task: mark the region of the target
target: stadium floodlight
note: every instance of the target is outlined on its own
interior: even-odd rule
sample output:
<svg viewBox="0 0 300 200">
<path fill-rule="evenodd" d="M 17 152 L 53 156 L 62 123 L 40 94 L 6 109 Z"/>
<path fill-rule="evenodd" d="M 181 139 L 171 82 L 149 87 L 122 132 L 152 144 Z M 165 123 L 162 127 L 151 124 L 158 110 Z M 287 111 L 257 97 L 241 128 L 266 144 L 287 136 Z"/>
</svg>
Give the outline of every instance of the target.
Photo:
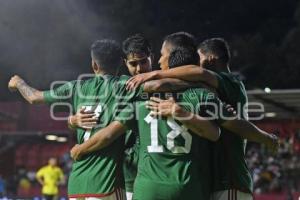
<svg viewBox="0 0 300 200">
<path fill-rule="evenodd" d="M 46 140 L 53 141 L 57 140 L 58 137 L 55 135 L 46 135 L 45 139 L 46 137 Z"/>
<path fill-rule="evenodd" d="M 265 87 L 264 91 L 267 93 L 270 93 L 271 91 L 272 90 L 268 87 Z"/>
<path fill-rule="evenodd" d="M 67 138 L 65 137 L 59 137 L 55 140 L 57 140 L 57 142 L 66 142 L 67 140 Z"/>
<path fill-rule="evenodd" d="M 269 113 L 265 113 L 265 117 L 275 117 L 276 115 L 276 113 L 274 112 L 267 112 Z"/>
</svg>

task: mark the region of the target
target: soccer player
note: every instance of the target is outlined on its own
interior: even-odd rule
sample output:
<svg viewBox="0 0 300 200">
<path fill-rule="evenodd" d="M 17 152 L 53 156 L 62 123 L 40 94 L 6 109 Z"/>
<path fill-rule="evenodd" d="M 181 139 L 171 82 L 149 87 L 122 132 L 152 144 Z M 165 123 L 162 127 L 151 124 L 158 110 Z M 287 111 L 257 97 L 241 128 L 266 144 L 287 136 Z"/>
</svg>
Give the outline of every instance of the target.
<svg viewBox="0 0 300 200">
<path fill-rule="evenodd" d="M 144 81 L 159 78 L 167 78 L 165 77 L 179 78 L 191 81 L 202 81 L 207 84 L 216 89 L 221 99 L 234 106 L 236 110 L 241 110 L 247 101 L 246 93 L 243 84 L 232 75 L 230 74 L 229 65 L 230 56 L 227 43 L 223 40 L 218 38 L 204 41 L 199 47 L 198 53 L 200 54 L 200 62 L 203 67 L 208 67 L 218 73 L 210 71 L 198 66 L 186 66 L 164 71 L 158 71 L 133 77 L 131 85 L 135 86 Z M 240 137 L 232 134 L 232 132 L 222 128 L 222 135 L 220 141 L 218 141 L 214 148 L 214 192 L 213 199 L 225 199 L 234 197 L 238 199 L 252 199 L 252 180 L 244 159 L 245 147 L 245 141 L 241 138 L 246 138 L 256 142 L 264 143 L 272 150 L 276 150 L 278 147 L 278 141 L 277 136 L 264 134 L 258 134 L 263 132 L 252 125 L 252 128 L 259 130 L 246 134 L 247 130 L 239 129 L 241 130 L 234 133 L 240 132 Z M 166 52 L 169 49 L 162 47 L 162 53 Z M 241 113 L 242 117 L 245 117 L 244 113 Z M 165 55 L 169 55 L 168 51 Z"/>
<path fill-rule="evenodd" d="M 139 165 L 138 177 L 135 183 L 135 199 L 143 199 L 147 198 L 152 199 L 163 197 L 162 199 L 168 199 L 173 198 L 174 193 L 176 193 L 177 200 L 178 199 L 184 198 L 179 195 L 186 193 L 183 191 L 187 191 L 189 187 L 186 185 L 184 185 L 188 187 L 178 188 L 176 190 L 176 184 L 172 186 L 165 188 L 161 181 L 154 184 L 153 180 L 157 180 L 157 171 L 153 173 L 153 169 L 155 170 L 166 172 L 164 169 L 166 167 L 156 166 L 161 162 L 150 162 L 156 159 L 150 157 L 147 162 L 149 161 L 152 167 L 142 170 L 142 169 L 146 167 L 141 167 L 140 171 L 140 163 L 146 163 L 140 160 Z M 103 148 L 107 142 L 104 138 L 113 138 L 113 135 L 117 135 L 122 133 L 124 131 L 124 127 L 116 122 L 114 122 L 107 127 L 108 128 L 103 129 L 93 137 L 89 140 L 84 143 L 77 148 L 77 154 L 84 154 L 98 149 L 99 148 Z M 200 118 L 193 118 L 193 120 L 182 121 L 191 129 L 198 133 L 203 137 L 205 137 L 204 133 L 207 133 L 206 137 L 212 136 L 213 131 L 202 124 L 204 121 L 195 121 Z M 202 191 L 208 189 L 202 186 L 200 181 L 198 182 L 197 187 L 191 190 L 199 192 L 200 198 L 206 199 L 210 198 L 207 195 L 208 191 Z M 201 167 L 197 166 L 197 170 L 193 172 L 199 173 L 199 169 L 205 170 L 207 165 L 206 163 L 202 163 Z M 202 177 L 205 181 L 207 185 L 207 183 L 211 177 L 205 178 L 201 173 L 201 176 L 193 173 L 193 177 Z M 143 158 L 144 159 L 150 156 L 141 156 L 148 153 L 141 148 L 140 153 L 140 159 Z M 158 137 L 157 138 L 154 133 L 153 141 L 154 145 L 157 144 Z M 146 124 L 142 119 L 143 114 L 139 114 L 139 122 Z M 139 173 L 141 170 L 145 173 L 144 176 L 139 177 Z M 173 182 L 168 177 L 164 177 L 166 182 Z M 146 139 L 144 144 L 151 143 L 151 139 Z M 141 180 L 145 179 L 150 185 L 145 184 L 140 181 Z M 149 187 L 152 185 L 158 185 L 154 187 L 156 188 L 145 189 L 145 187 Z M 193 193 L 189 192 L 190 197 L 184 197 L 189 199 L 196 197 L 191 195 Z M 204 155 L 208 148 L 201 148 Z M 146 127 L 138 127 L 144 131 L 147 131 Z M 141 137 L 145 137 L 148 135 L 139 133 Z M 180 113 L 186 116 L 186 112 L 181 111 Z M 237 122 L 245 125 L 240 127 L 244 128 L 246 125 L 239 121 Z M 197 95 L 193 93 L 192 97 L 197 97 Z M 209 139 L 215 140 L 218 138 L 216 137 Z M 253 129 L 250 129 L 249 133 L 253 132 Z M 205 95 L 198 95 L 201 97 L 205 97 Z M 162 192 L 162 190 L 166 190 L 169 192 Z M 162 186 L 160 191 L 158 186 Z M 144 189 L 137 188 L 142 187 L 143 185 Z M 147 175 L 148 171 L 151 175 Z M 206 146 L 204 145 L 200 145 L 201 147 Z M 179 173 L 171 173 L 174 174 L 181 174 Z M 199 155 L 197 152 L 196 154 L 198 157 Z M 237 130 L 241 131 L 241 128 Z M 169 144 L 173 144 L 170 141 Z M 145 193 L 146 190 L 149 193 Z M 164 193 L 167 196 L 163 196 Z M 192 195 L 197 195 L 195 193 Z M 214 97 L 213 95 L 210 97 Z M 196 98 L 192 98 L 195 100 Z M 207 132 L 207 130 L 211 130 Z"/>
<path fill-rule="evenodd" d="M 220 78 L 219 74 L 214 72 L 210 70 L 205 69 L 201 66 L 197 65 L 188 65 L 168 70 L 168 59 L 170 54 L 172 50 L 179 47 L 184 48 L 196 48 L 195 43 L 194 37 L 190 34 L 183 32 L 179 32 L 168 35 L 165 39 L 161 49 L 161 57 L 159 61 L 161 65 L 161 69 L 166 69 L 164 70 L 158 70 L 147 73 L 140 74 L 133 77 L 128 80 L 127 84 L 127 88 L 131 89 L 135 88 L 145 82 L 155 79 L 159 79 L 163 80 L 167 78 L 171 81 L 179 79 L 194 82 L 200 81 L 200 85 L 206 84 L 213 89 L 219 90 L 219 87 L 222 88 L 222 84 L 218 82 Z M 274 153 L 278 148 L 278 139 L 275 135 L 267 133 L 255 127 L 256 131 L 251 128 L 252 132 L 243 131 L 239 133 L 234 131 L 238 135 L 247 140 L 264 144 Z M 164 91 L 179 90 L 175 88 L 178 87 L 181 89 L 192 87 L 198 87 L 198 85 L 194 83 L 178 82 L 175 87 L 164 87 Z M 239 85 L 238 89 L 242 90 L 244 87 L 243 85 Z M 242 109 L 244 107 L 239 105 L 238 109 Z M 241 112 L 239 113 L 242 115 L 245 113 Z M 253 124 L 250 126 L 254 128 Z M 242 84 L 239 80 L 238 83 Z"/>
<path fill-rule="evenodd" d="M 50 158 L 47 165 L 39 169 L 36 175 L 36 178 L 38 181 L 42 186 L 42 191 L 43 197 L 47 200 L 53 200 L 57 199 L 59 193 L 58 186 L 58 185 L 64 181 L 64 175 L 61 169 L 57 165 L 57 159 L 55 158 Z"/>
<path fill-rule="evenodd" d="M 123 52 L 125 56 L 124 61 L 128 69 L 129 73 L 133 76 L 135 75 L 152 71 L 152 64 L 153 56 L 150 43 L 146 38 L 139 34 L 134 35 L 129 37 L 123 41 Z M 124 170 L 125 186 L 127 200 L 132 200 L 134 183 L 137 173 L 138 154 L 139 146 L 139 142 L 138 133 L 134 133 L 139 129 L 136 127 L 131 130 L 126 132 L 125 148 L 125 155 L 123 169 Z"/>
<path fill-rule="evenodd" d="M 91 151 L 97 149 L 97 146 L 100 147 L 104 145 L 106 143 L 105 140 L 101 139 L 101 138 L 105 137 L 106 134 L 101 134 L 103 135 L 99 135 L 99 137 L 95 140 L 90 140 L 83 144 L 80 149 L 79 152 L 82 153 L 85 151 Z M 238 121 L 238 123 L 233 123 L 235 130 L 234 128 L 235 133 L 240 131 L 244 129 L 246 125 L 246 127 L 247 127 L 245 135 L 247 135 L 258 132 L 261 133 L 261 132 L 254 127 L 250 125 L 248 124 L 250 123 L 245 123 L 245 121 Z M 113 127 L 114 126 L 118 127 L 120 125 L 116 124 L 111 125 L 113 126 L 110 125 L 108 130 L 113 130 L 112 126 Z M 111 137 L 113 136 L 110 136 L 115 134 L 113 133 L 106 133 Z M 88 144 L 92 146 L 93 147 L 89 149 L 87 145 Z M 191 123 L 191 125 L 197 125 L 197 123 Z M 120 130 L 119 132 L 117 131 L 118 134 L 120 134 Z M 228 124 L 231 124 L 232 126 L 232 122 Z M 197 129 L 192 129 L 195 130 Z M 90 150 L 87 150 L 88 149 Z"/>
<path fill-rule="evenodd" d="M 246 141 L 240 137 L 231 133 L 231 132 L 225 129 L 222 129 L 222 138 L 214 146 L 213 151 L 214 179 L 212 200 L 227 200 L 231 199 L 252 200 L 253 182 L 245 158 Z M 230 61 L 230 53 L 229 46 L 226 41 L 220 38 L 213 38 L 204 41 L 199 45 L 198 50 L 201 66 L 217 73 L 215 83 L 217 87 L 220 98 L 232 105 L 236 109 L 244 111 L 238 107 L 243 108 L 247 102 L 247 97 L 244 84 L 231 74 L 229 65 Z M 242 118 L 247 119 L 247 113 L 243 113 Z"/>
<path fill-rule="evenodd" d="M 216 126 L 213 121 L 207 121 L 198 116 L 197 125 L 197 129 L 194 127 L 196 123 L 192 123 L 184 124 L 184 118 L 191 118 L 195 120 L 194 115 L 187 116 L 185 110 L 181 109 L 176 117 L 182 118 L 183 124 L 178 124 L 173 117 L 162 119 L 154 118 L 145 106 L 145 101 L 137 102 L 136 110 L 138 117 L 140 144 L 138 170 L 138 174 L 134 186 L 134 199 L 150 200 L 161 199 L 167 200 L 198 199 L 209 199 L 209 193 L 205 193 L 202 189 L 206 183 L 199 179 L 200 165 L 205 159 L 199 162 L 199 159 L 193 159 L 201 154 L 208 157 L 209 141 L 204 138 L 214 141 L 218 139 L 219 135 L 219 130 Z M 103 137 L 118 135 L 127 127 L 131 125 L 125 117 L 125 120 L 121 120 L 114 122 L 97 133 L 89 140 L 82 144 L 77 149 L 78 153 L 83 155 L 104 146 L 106 142 Z M 178 100 L 190 105 L 187 109 L 195 108 L 202 103 L 199 108 L 202 113 L 205 110 L 208 102 L 212 102 L 216 100 L 214 94 L 205 89 L 197 89 L 193 90 L 188 90 L 177 96 Z M 196 51 L 192 57 L 191 62 L 197 63 L 199 59 Z M 196 137 L 197 134 L 203 138 Z M 125 115 L 129 113 L 122 113 Z"/>
<path fill-rule="evenodd" d="M 134 76 L 135 75 L 152 71 L 152 67 L 153 57 L 151 46 L 149 42 L 145 37 L 140 34 L 136 34 L 129 37 L 123 41 L 122 49 L 125 56 L 124 61 L 127 67 L 130 74 L 130 75 Z"/>
<path fill-rule="evenodd" d="M 128 71 L 132 76 L 143 73 L 152 71 L 152 64 L 153 56 L 150 43 L 145 37 L 140 34 L 136 34 L 131 36 L 124 40 L 122 46 L 124 56 L 125 54 L 124 63 L 126 64 Z M 125 141 L 125 154 L 123 167 L 124 173 L 126 194 L 127 200 L 131 200 L 133 193 L 133 186 L 135 178 L 137 173 L 138 151 L 139 142 L 138 135 L 135 131 L 137 130 L 137 127 L 126 132 Z M 93 121 L 93 116 L 86 112 L 82 112 L 75 115 L 69 117 L 69 125 L 72 127 L 79 127 L 84 128 L 86 125 L 86 123 L 80 120 L 84 117 L 86 121 L 95 122 L 95 118 Z M 97 124 L 93 124 L 94 127 Z"/>
<path fill-rule="evenodd" d="M 27 101 L 31 103 L 42 103 L 69 102 L 75 112 L 82 109 L 93 112 L 98 118 L 98 126 L 92 129 L 85 129 L 77 128 L 77 143 L 80 144 L 87 140 L 99 129 L 109 124 L 117 115 L 122 106 L 138 95 L 139 91 L 133 92 L 126 91 L 125 87 L 125 83 L 128 78 L 127 76 L 115 77 L 121 63 L 122 53 L 121 49 L 115 41 L 111 40 L 100 40 L 93 43 L 91 50 L 93 76 L 84 80 L 78 80 L 69 82 L 55 89 L 47 91 L 40 91 L 28 86 L 23 79 L 17 76 L 13 76 L 9 83 L 10 90 L 18 90 Z M 73 163 L 72 170 L 69 178 L 68 187 L 68 194 L 70 199 L 81 199 L 90 198 L 102 200 L 114 200 L 125 199 L 122 189 L 123 185 L 122 174 L 122 155 L 124 144 L 124 138 L 120 137 L 108 146 L 110 147 L 92 153 Z"/>
</svg>

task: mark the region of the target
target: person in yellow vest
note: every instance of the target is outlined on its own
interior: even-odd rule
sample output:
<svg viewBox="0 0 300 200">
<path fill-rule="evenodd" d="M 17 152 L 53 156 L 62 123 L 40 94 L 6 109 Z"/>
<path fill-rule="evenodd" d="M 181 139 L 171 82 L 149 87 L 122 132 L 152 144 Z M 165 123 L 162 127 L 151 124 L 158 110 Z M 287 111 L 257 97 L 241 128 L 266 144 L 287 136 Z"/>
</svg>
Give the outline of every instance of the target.
<svg viewBox="0 0 300 200">
<path fill-rule="evenodd" d="M 42 186 L 42 196 L 43 194 L 45 200 L 53 200 L 57 199 L 58 193 L 59 193 L 58 186 L 61 182 L 62 184 L 64 180 L 64 175 L 61 169 L 57 165 L 57 159 L 52 157 L 53 158 L 50 158 L 47 165 L 39 169 L 36 175 L 36 177 L 38 181 Z"/>
</svg>

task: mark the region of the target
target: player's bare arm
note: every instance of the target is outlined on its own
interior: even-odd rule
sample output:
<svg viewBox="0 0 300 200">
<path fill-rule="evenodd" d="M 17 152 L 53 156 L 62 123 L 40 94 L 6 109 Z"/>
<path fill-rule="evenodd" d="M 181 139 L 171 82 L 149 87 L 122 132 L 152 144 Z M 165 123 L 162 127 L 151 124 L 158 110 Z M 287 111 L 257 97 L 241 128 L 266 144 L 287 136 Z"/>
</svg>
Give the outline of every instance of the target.
<svg viewBox="0 0 300 200">
<path fill-rule="evenodd" d="M 74 160 L 78 160 L 79 159 L 84 155 L 88 154 L 88 153 L 96 151 L 108 146 L 114 141 L 121 135 L 125 133 L 126 129 L 126 127 L 121 123 L 117 121 L 113 121 L 115 122 L 112 122 L 106 127 L 98 131 L 89 139 L 83 143 L 79 145 L 79 144 L 75 145 L 71 150 L 71 156 Z"/>
<path fill-rule="evenodd" d="M 202 67 L 195 65 L 185 65 L 187 66 L 177 67 L 172 69 L 166 70 L 158 70 L 146 73 L 140 74 L 137 75 L 130 78 L 127 82 L 127 88 L 129 89 L 133 89 L 137 87 L 143 83 L 150 80 L 160 79 L 167 78 L 172 78 L 179 79 L 187 81 L 196 82 L 202 82 L 216 89 L 218 88 L 218 81 L 217 77 L 215 73 Z"/>
<path fill-rule="evenodd" d="M 98 118 L 97 118 L 95 113 L 90 111 L 86 111 L 86 109 L 84 108 L 80 108 L 75 115 L 73 115 L 69 116 L 68 121 L 68 127 L 71 129 L 80 128 L 87 129 L 91 129 L 97 125 Z"/>
<path fill-rule="evenodd" d="M 226 121 L 222 124 L 220 125 L 224 128 L 227 129 L 243 138 L 253 142 L 262 143 L 260 144 L 265 144 L 269 150 L 273 153 L 276 153 L 279 147 L 279 141 L 278 137 L 273 134 L 270 134 L 260 129 L 252 123 L 243 119 L 236 119 L 234 120 L 230 120 Z"/>
<path fill-rule="evenodd" d="M 176 103 L 173 98 L 171 98 L 167 100 L 163 100 L 159 98 L 153 97 L 152 96 L 149 102 L 148 100 L 146 107 L 152 110 L 151 113 L 152 116 L 157 116 L 172 117 L 177 120 L 184 124 L 187 128 L 191 130 L 195 133 L 200 136 L 208 139 L 212 141 L 215 141 L 219 139 L 220 135 L 220 130 L 216 124 L 212 121 L 207 120 L 204 118 L 198 115 L 188 112 Z"/>
<path fill-rule="evenodd" d="M 30 104 L 34 104 L 43 103 L 44 101 L 43 92 L 38 90 L 31 87 L 21 78 L 17 75 L 14 75 L 10 80 L 8 84 L 8 88 L 12 91 L 14 91 L 18 90 L 21 94 Z"/>
<path fill-rule="evenodd" d="M 274 153 L 278 150 L 279 146 L 279 142 L 278 138 L 274 135 L 266 132 L 260 129 L 250 122 L 242 119 L 235 118 L 235 119 L 224 121 L 220 126 L 238 135 L 243 138 L 253 142 L 256 142 L 261 144 L 265 144 L 270 151 Z M 181 110 L 177 107 L 181 107 L 174 102 L 172 106 L 170 100 L 162 100 L 158 98 L 152 97 L 148 104 L 148 108 L 152 110 L 156 116 L 157 115 L 161 116 L 174 115 L 175 112 L 176 114 L 176 110 Z M 203 118 L 195 113 L 193 118 L 187 117 L 183 123 L 185 124 L 189 124 L 195 129 L 190 129 L 196 132 L 201 132 L 203 127 L 198 126 L 203 120 Z M 185 116 L 192 116 L 192 113 L 186 111 Z M 230 107 L 226 109 L 231 109 Z"/>
<path fill-rule="evenodd" d="M 185 89 L 189 88 L 193 88 L 206 87 L 203 83 L 195 82 L 191 82 L 173 78 L 163 78 L 163 79 L 147 81 L 144 85 L 144 91 L 147 92 L 151 93 L 152 92 L 161 92 L 176 91 Z M 129 87 L 128 87 L 128 89 L 133 89 Z"/>
</svg>

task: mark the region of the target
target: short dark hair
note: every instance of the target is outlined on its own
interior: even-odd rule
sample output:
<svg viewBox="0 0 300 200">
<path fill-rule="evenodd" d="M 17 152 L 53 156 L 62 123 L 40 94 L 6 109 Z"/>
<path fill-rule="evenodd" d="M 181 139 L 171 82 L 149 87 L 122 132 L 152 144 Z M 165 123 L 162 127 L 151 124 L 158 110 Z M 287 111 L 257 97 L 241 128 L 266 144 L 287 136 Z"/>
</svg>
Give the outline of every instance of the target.
<svg viewBox="0 0 300 200">
<path fill-rule="evenodd" d="M 118 70 L 121 64 L 122 52 L 120 45 L 114 40 L 106 39 L 101 39 L 103 40 L 98 40 L 93 43 L 91 47 L 91 55 L 94 61 L 105 71 L 112 71 L 114 72 Z"/>
<path fill-rule="evenodd" d="M 179 47 L 177 48 L 176 48 L 172 51 L 171 51 L 168 62 L 169 62 L 169 68 L 174 68 L 180 66 L 192 64 L 194 65 L 198 65 L 199 63 L 199 56 L 195 50 L 191 48 L 185 48 Z"/>
<path fill-rule="evenodd" d="M 147 56 L 151 55 L 151 50 L 152 52 L 151 46 L 148 40 L 141 34 L 136 34 L 134 35 L 133 35 L 124 40 L 122 45 L 123 53 L 127 56 L 130 54 L 146 54 Z"/>
<path fill-rule="evenodd" d="M 217 56 L 219 60 L 227 64 L 229 63 L 231 57 L 230 53 L 230 49 L 228 43 L 222 38 L 210 38 L 212 39 L 208 39 L 199 44 L 198 49 L 204 54 L 211 54 Z"/>
<path fill-rule="evenodd" d="M 168 35 L 164 38 L 164 42 L 165 42 L 171 45 L 171 51 L 179 47 L 195 49 L 196 51 L 196 41 L 195 37 L 191 34 L 186 32 L 178 32 Z"/>
</svg>

